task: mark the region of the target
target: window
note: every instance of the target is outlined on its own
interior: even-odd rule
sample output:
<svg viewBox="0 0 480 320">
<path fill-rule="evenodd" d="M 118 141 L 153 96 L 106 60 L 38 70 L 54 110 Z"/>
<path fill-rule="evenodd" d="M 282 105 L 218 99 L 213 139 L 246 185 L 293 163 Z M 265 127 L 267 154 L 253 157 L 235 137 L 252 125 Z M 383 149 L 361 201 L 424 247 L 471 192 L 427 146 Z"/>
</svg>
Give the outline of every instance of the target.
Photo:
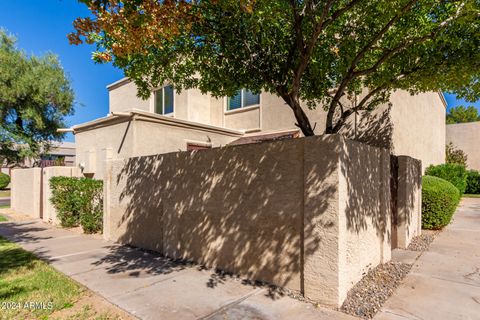
<svg viewBox="0 0 480 320">
<path fill-rule="evenodd" d="M 173 113 L 174 109 L 174 95 L 173 86 L 169 85 L 155 91 L 155 98 L 154 96 L 155 102 L 155 113 L 156 113 L 164 115 Z"/>
<path fill-rule="evenodd" d="M 236 94 L 233 96 L 227 98 L 227 110 L 233 110 L 246 107 L 252 106 L 259 105 L 260 101 L 260 95 L 258 94 L 254 94 L 250 91 L 246 89 L 241 89 L 243 90 L 238 90 Z"/>
</svg>

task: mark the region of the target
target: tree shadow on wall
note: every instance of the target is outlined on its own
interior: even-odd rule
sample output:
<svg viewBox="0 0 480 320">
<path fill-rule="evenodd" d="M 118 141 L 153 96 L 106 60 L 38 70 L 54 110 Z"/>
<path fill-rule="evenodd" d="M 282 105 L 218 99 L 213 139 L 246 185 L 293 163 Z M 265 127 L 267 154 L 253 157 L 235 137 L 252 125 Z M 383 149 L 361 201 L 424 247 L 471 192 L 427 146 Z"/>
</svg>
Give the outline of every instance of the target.
<svg viewBox="0 0 480 320">
<path fill-rule="evenodd" d="M 351 116 L 349 120 L 342 129 L 341 132 L 344 136 L 350 139 L 364 143 L 371 146 L 387 149 L 392 153 L 394 153 L 393 135 L 393 125 L 391 117 L 391 111 L 394 106 L 383 106 L 371 111 L 362 111 L 358 113 L 357 117 Z"/>
<path fill-rule="evenodd" d="M 111 182 L 119 192 L 110 193 L 111 214 L 109 223 L 114 230 L 119 230 L 118 242 L 159 252 L 174 259 L 186 259 L 211 267 L 218 267 L 227 272 L 265 281 L 283 287 L 303 291 L 303 264 L 306 259 L 329 245 L 323 237 L 337 229 L 339 221 L 329 215 L 330 209 L 338 204 L 338 185 L 331 182 L 338 178 L 339 156 L 347 160 L 342 168 L 349 176 L 346 180 L 349 193 L 346 199 L 348 228 L 354 233 L 359 233 L 370 225 L 379 228 L 378 232 L 384 234 L 387 227 L 384 216 L 389 208 L 383 208 L 377 192 L 364 175 L 374 177 L 386 173 L 375 167 L 374 156 L 369 157 L 359 156 L 364 150 L 356 144 L 355 154 L 346 155 L 344 146 L 338 136 L 324 136 L 228 147 L 194 152 L 181 152 L 144 157 L 133 158 L 113 163 Z M 133 259 L 117 268 L 116 273 L 136 267 L 137 260 Z M 147 272 L 158 273 L 170 272 L 169 268 L 157 268 L 143 265 Z M 220 283 L 217 276 L 213 276 L 207 285 L 213 288 Z"/>
</svg>

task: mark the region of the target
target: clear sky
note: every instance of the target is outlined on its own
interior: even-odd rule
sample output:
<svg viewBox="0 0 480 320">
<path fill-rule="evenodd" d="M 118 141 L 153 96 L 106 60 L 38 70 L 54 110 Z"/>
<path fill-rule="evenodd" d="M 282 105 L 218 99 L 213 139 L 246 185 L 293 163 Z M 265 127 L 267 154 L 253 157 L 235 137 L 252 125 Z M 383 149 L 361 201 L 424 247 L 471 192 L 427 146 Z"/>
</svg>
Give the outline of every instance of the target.
<svg viewBox="0 0 480 320">
<path fill-rule="evenodd" d="M 108 112 L 108 93 L 106 89 L 106 85 L 122 78 L 124 73 L 109 64 L 102 65 L 96 64 L 91 60 L 91 53 L 94 48 L 86 45 L 74 46 L 69 44 L 66 35 L 73 30 L 72 23 L 75 18 L 87 16 L 89 12 L 85 5 L 80 3 L 76 0 L 0 0 L 1 7 L 0 14 L 0 27 L 4 28 L 17 37 L 18 41 L 17 45 L 28 53 L 39 55 L 49 52 L 57 54 L 66 72 L 71 79 L 76 96 L 76 114 L 68 118 L 68 125 L 81 123 L 105 116 Z M 460 104 L 467 105 L 472 104 L 456 99 L 454 95 L 445 94 L 449 107 Z M 73 142 L 73 137 L 70 133 L 65 140 Z M 480 101 L 474 104 L 480 109 Z"/>
<path fill-rule="evenodd" d="M 0 26 L 6 29 L 18 39 L 17 46 L 29 53 L 41 55 L 47 52 L 52 52 L 58 55 L 62 65 L 71 80 L 76 97 L 75 114 L 67 119 L 69 125 L 81 123 L 105 116 L 108 112 L 108 93 L 105 86 L 123 77 L 123 72 L 109 64 L 95 64 L 91 59 L 91 52 L 95 49 L 91 46 L 83 45 L 78 46 L 70 45 L 66 36 L 69 32 L 73 31 L 72 23 L 75 18 L 87 16 L 89 12 L 86 6 L 76 0 L 0 0 L 1 7 L 0 14 Z M 69 134 L 65 140 L 74 141 L 73 135 Z"/>
</svg>

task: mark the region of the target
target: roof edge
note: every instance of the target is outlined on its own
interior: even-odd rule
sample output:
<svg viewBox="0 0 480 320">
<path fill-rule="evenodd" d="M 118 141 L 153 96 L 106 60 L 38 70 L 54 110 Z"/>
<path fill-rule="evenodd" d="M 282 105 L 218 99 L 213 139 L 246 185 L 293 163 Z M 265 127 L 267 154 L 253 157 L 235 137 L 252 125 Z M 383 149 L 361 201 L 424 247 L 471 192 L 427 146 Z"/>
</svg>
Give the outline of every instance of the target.
<svg viewBox="0 0 480 320">
<path fill-rule="evenodd" d="M 129 79 L 131 78 L 125 77 L 112 83 L 107 85 L 106 87 L 109 91 L 124 85 L 132 81 Z"/>
<path fill-rule="evenodd" d="M 130 119 L 148 121 L 153 121 L 167 125 L 180 126 L 187 128 L 196 129 L 207 131 L 211 131 L 240 137 L 245 135 L 244 131 L 219 127 L 191 121 L 174 118 L 143 111 L 136 109 L 131 109 L 125 112 L 129 115 L 121 116 L 110 115 L 84 123 L 73 126 L 74 135 L 76 131 L 87 130 L 92 127 L 100 125 L 106 125 L 112 122 L 118 123 L 119 122 L 130 121 Z"/>
<path fill-rule="evenodd" d="M 445 108 L 449 107 L 448 106 L 447 102 L 443 93 L 441 90 L 438 90 L 437 92 L 439 95 L 441 100 L 444 105 Z"/>
</svg>

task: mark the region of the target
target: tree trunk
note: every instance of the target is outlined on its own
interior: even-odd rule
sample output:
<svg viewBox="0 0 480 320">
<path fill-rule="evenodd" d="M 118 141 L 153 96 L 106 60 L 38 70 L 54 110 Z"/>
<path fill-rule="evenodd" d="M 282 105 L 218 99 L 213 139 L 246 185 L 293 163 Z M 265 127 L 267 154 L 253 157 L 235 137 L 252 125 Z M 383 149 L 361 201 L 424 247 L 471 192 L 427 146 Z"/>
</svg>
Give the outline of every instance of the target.
<svg viewBox="0 0 480 320">
<path fill-rule="evenodd" d="M 300 128 L 304 136 L 314 136 L 315 134 L 313 129 L 307 116 L 300 105 L 300 104 L 297 98 L 292 97 L 289 95 L 283 95 L 282 93 L 282 97 L 285 101 L 290 107 L 293 111 L 297 122 L 296 126 Z"/>
</svg>

